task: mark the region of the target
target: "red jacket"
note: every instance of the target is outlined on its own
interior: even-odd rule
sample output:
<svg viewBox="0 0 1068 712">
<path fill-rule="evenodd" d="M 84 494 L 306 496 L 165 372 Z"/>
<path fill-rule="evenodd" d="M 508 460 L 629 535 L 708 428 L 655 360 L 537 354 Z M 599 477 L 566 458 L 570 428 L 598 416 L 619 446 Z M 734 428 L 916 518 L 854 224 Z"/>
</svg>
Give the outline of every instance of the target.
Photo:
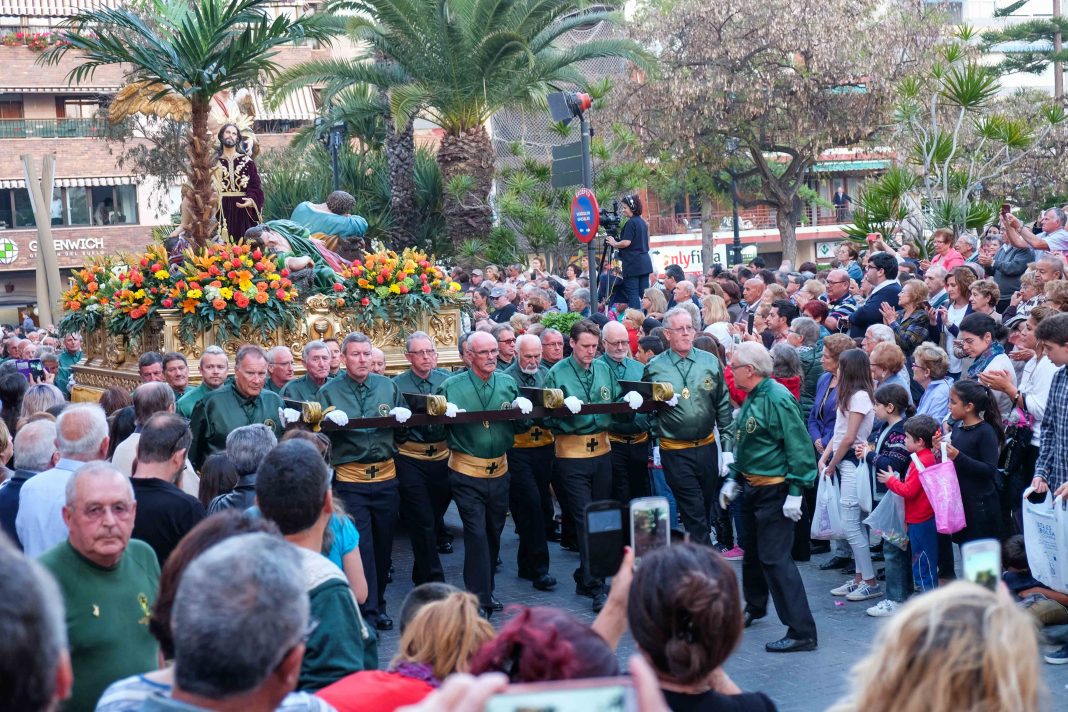
<svg viewBox="0 0 1068 712">
<path fill-rule="evenodd" d="M 737 387 L 729 364 L 724 370 L 726 383 L 728 388 L 729 395 L 732 401 L 739 405 L 744 402 L 748 394 L 747 392 Z M 800 396 L 801 378 L 797 376 L 783 378 L 777 377 L 772 378 L 787 388 L 796 399 L 800 402 Z"/>
<path fill-rule="evenodd" d="M 427 682 L 411 678 L 392 672 L 373 670 L 353 673 L 318 691 L 316 695 L 330 704 L 339 712 L 391 712 L 398 708 L 420 702 L 434 690 Z"/>
<path fill-rule="evenodd" d="M 902 496 L 905 502 L 905 520 L 907 524 L 916 524 L 925 522 L 934 517 L 934 512 L 920 481 L 919 472 L 914 463 L 910 463 L 904 483 L 896 477 L 892 477 L 885 483 L 888 490 Z M 925 468 L 934 465 L 936 461 L 934 454 L 929 448 L 916 453 Z"/>
</svg>

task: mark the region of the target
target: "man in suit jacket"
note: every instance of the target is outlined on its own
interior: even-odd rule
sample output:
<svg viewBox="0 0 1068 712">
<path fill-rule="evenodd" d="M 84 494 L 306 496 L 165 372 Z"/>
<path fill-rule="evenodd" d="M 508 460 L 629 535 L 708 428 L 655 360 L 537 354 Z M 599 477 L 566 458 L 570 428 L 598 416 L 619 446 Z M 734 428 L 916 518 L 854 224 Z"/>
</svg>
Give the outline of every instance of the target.
<svg viewBox="0 0 1068 712">
<path fill-rule="evenodd" d="M 898 299 L 901 288 L 897 280 L 898 272 L 898 264 L 895 257 L 885 252 L 877 252 L 870 255 L 864 279 L 874 286 L 865 303 L 857 308 L 850 320 L 849 336 L 853 338 L 862 338 L 867 328 L 873 324 L 882 323 L 881 304 L 885 302 L 896 310 L 898 306 Z"/>
</svg>

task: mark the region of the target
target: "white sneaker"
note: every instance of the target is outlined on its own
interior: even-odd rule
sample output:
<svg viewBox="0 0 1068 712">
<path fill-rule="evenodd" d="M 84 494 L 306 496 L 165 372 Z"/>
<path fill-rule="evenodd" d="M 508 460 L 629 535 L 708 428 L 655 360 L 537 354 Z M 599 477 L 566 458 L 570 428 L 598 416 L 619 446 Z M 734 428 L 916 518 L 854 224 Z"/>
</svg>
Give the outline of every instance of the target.
<svg viewBox="0 0 1068 712">
<path fill-rule="evenodd" d="M 857 602 L 879 597 L 883 595 L 883 591 L 877 583 L 871 584 L 862 581 L 852 592 L 846 595 L 846 600 Z"/>
<path fill-rule="evenodd" d="M 897 602 L 885 599 L 884 600 L 866 610 L 866 615 L 873 617 L 887 617 L 891 616 L 895 613 L 899 606 Z"/>
<path fill-rule="evenodd" d="M 844 584 L 831 590 L 831 595 L 836 596 L 847 596 L 857 590 L 859 583 L 852 579 L 850 579 Z"/>
</svg>

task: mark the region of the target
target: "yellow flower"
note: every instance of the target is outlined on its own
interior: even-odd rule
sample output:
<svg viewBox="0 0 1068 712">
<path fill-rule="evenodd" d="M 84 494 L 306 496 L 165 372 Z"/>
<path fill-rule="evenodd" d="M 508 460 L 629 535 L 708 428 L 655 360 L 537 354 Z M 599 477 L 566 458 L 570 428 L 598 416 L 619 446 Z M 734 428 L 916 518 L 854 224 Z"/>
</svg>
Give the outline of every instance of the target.
<svg viewBox="0 0 1068 712">
<path fill-rule="evenodd" d="M 170 276 L 169 270 L 161 269 L 154 273 L 154 277 L 161 280 L 168 279 Z"/>
<path fill-rule="evenodd" d="M 187 297 L 190 299 L 200 299 L 203 295 L 202 290 L 198 289 L 192 289 L 187 292 Z"/>
<path fill-rule="evenodd" d="M 233 290 L 228 287 L 222 287 L 219 291 L 220 297 L 226 300 L 231 300 L 233 297 Z"/>
<path fill-rule="evenodd" d="M 146 293 L 144 289 L 140 289 L 132 294 L 134 299 L 143 299 Z"/>
<path fill-rule="evenodd" d="M 389 291 L 394 294 L 400 294 L 400 285 L 398 284 L 394 284 L 389 287 Z"/>
<path fill-rule="evenodd" d="M 458 283 L 454 282 L 450 282 L 449 285 L 449 290 L 452 291 L 460 291 L 461 287 L 462 286 Z"/>
<path fill-rule="evenodd" d="M 247 293 L 250 291 L 255 291 L 253 285 L 251 281 L 246 279 L 239 282 L 238 286 L 241 291 Z"/>
</svg>

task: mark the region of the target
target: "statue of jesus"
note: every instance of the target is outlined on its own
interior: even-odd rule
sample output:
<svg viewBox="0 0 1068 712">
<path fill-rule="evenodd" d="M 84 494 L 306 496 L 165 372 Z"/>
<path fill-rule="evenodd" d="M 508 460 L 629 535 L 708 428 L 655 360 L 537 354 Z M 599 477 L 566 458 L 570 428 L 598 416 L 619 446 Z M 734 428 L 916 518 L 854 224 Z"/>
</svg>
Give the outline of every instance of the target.
<svg viewBox="0 0 1068 712">
<path fill-rule="evenodd" d="M 223 224 L 231 240 L 240 239 L 249 228 L 261 223 L 260 214 L 265 201 L 256 164 L 243 147 L 239 128 L 230 122 L 221 127 L 218 134 L 219 145 L 215 156 L 216 164 L 213 169 L 213 180 L 221 199 L 221 209 Z"/>
</svg>

